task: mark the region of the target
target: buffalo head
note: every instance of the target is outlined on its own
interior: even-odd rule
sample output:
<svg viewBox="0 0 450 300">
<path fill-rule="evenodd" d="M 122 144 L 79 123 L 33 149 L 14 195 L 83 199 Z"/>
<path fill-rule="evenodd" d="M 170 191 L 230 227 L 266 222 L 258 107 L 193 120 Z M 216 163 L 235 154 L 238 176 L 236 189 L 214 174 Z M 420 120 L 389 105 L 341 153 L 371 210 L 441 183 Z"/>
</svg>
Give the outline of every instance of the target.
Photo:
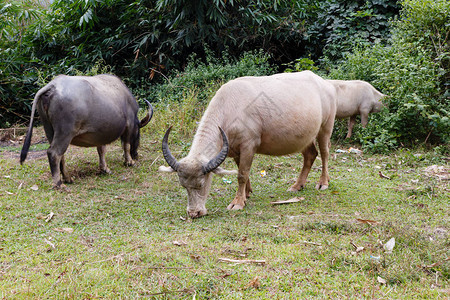
<svg viewBox="0 0 450 300">
<path fill-rule="evenodd" d="M 227 171 L 219 167 L 227 157 L 229 147 L 227 137 L 223 129 L 219 127 L 222 141 L 222 146 L 220 152 L 213 158 L 208 160 L 202 155 L 195 151 L 191 151 L 188 156 L 178 161 L 171 153 L 168 146 L 168 139 L 171 127 L 166 131 L 163 139 L 162 146 L 163 156 L 170 167 L 161 166 L 159 169 L 160 172 L 177 172 L 180 184 L 187 190 L 188 196 L 188 203 L 187 210 L 188 214 L 192 219 L 206 215 L 207 211 L 205 206 L 207 197 L 210 190 L 212 178 L 212 173 L 224 175 L 236 174 L 236 171 Z"/>
</svg>

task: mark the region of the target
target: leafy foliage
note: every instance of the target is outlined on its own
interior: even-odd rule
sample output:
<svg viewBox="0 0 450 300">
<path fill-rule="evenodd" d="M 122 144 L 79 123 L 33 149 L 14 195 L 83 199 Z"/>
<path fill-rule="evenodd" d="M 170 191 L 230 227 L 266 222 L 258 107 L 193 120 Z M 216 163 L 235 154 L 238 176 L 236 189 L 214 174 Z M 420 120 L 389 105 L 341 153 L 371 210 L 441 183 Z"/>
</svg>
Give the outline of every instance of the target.
<svg viewBox="0 0 450 300">
<path fill-rule="evenodd" d="M 450 19 L 448 12 L 450 5 L 448 1 L 413 1 L 407 0 L 401 13 L 401 19 L 394 23 L 393 35 L 389 46 L 376 45 L 372 47 L 356 49 L 344 63 L 330 73 L 330 77 L 344 79 L 360 79 L 368 81 L 390 97 L 386 100 L 389 108 L 378 114 L 371 116 L 372 121 L 368 127 L 357 136 L 361 143 L 368 149 L 379 152 L 386 152 L 403 145 L 413 146 L 419 143 L 429 142 L 434 143 L 449 143 L 450 121 L 450 106 L 448 90 L 448 71 L 445 67 L 448 57 L 448 35 L 442 34 L 448 26 Z M 411 25 L 418 24 L 418 29 Z"/>
<path fill-rule="evenodd" d="M 26 1 L 20 3 L 16 1 L 8 2 L 0 1 L 0 50 L 1 54 L 0 65 L 0 127 L 4 127 L 11 126 L 13 123 L 26 120 L 25 114 L 29 109 L 24 99 L 29 99 L 35 90 L 35 83 L 38 73 L 35 67 L 38 60 L 36 57 L 28 55 L 31 51 L 26 32 L 31 25 L 41 14 L 40 9 L 35 8 L 34 2 Z"/>
<path fill-rule="evenodd" d="M 150 87 L 151 91 L 150 96 L 152 101 L 172 102 L 173 101 L 178 102 L 186 92 L 197 92 L 197 97 L 200 102 L 207 103 L 220 85 L 232 79 L 244 76 L 260 76 L 272 74 L 274 71 L 269 62 L 269 56 L 262 51 L 245 52 L 240 58 L 236 59 L 230 56 L 227 52 L 223 52 L 221 58 L 217 58 L 206 48 L 207 57 L 206 62 L 201 62 L 196 55 L 192 55 L 188 60 L 187 65 L 182 73 L 176 72 L 168 78 L 166 83 Z M 143 93 L 149 93 L 144 90 Z"/>
<path fill-rule="evenodd" d="M 315 59 L 320 59 L 323 55 L 333 62 L 345 59 L 346 54 L 350 53 L 355 46 L 367 46 L 372 44 L 376 41 L 387 41 L 390 35 L 389 28 L 389 21 L 398 13 L 399 9 L 397 1 L 391 0 L 353 0 L 349 1 L 335 0 L 320 1 L 316 10 L 307 21 L 306 28 L 307 44 L 306 48 L 308 52 L 313 54 Z"/>
</svg>

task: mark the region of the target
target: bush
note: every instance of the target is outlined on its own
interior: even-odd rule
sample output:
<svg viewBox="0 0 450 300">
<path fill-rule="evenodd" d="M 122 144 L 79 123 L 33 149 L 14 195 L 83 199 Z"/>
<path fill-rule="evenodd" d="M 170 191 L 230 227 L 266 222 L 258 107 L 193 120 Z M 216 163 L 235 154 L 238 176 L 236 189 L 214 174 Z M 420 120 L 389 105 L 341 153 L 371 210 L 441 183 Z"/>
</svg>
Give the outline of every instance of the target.
<svg viewBox="0 0 450 300">
<path fill-rule="evenodd" d="M 150 94 L 146 88 L 135 91 L 135 94 L 148 95 L 151 102 L 179 102 L 187 92 L 189 93 L 196 92 L 199 102 L 204 104 L 208 103 L 210 99 L 220 85 L 234 78 L 245 76 L 259 76 L 272 74 L 275 71 L 269 62 L 269 56 L 262 51 L 245 52 L 241 57 L 236 59 L 231 57 L 227 52 L 222 52 L 222 57 L 218 58 L 214 57 L 212 52 L 206 49 L 207 57 L 205 63 L 195 55 L 191 55 L 183 72 L 177 71 L 172 73 L 163 84 L 149 86 Z"/>
<path fill-rule="evenodd" d="M 7 127 L 19 122 L 23 122 L 28 119 L 28 112 L 30 108 L 27 101 L 32 96 L 35 89 L 35 82 L 38 73 L 35 67 L 37 59 L 29 56 L 30 48 L 27 42 L 26 32 L 33 20 L 39 18 L 41 11 L 30 6 L 28 2 L 20 3 L 15 1 L 9 2 L 0 1 L 0 51 L 1 55 L 0 64 L 0 127 Z"/>
<path fill-rule="evenodd" d="M 394 16 L 398 14 L 399 8 L 396 0 L 374 0 L 370 1 L 362 0 L 352 0 L 348 1 L 336 0 L 329 0 L 327 1 L 319 1 L 314 12 L 306 21 L 306 50 L 313 55 L 313 59 L 323 60 L 324 58 L 332 63 L 343 60 L 347 54 L 351 53 L 354 46 L 368 46 L 377 41 L 386 41 L 390 38 L 389 22 Z"/>
<path fill-rule="evenodd" d="M 348 55 L 347 60 L 329 74 L 331 78 L 342 79 L 359 79 L 371 82 L 377 89 L 390 96 L 386 101 L 390 108 L 371 116 L 371 121 L 365 130 L 358 132 L 356 136 L 366 149 L 378 152 L 386 152 L 401 146 L 413 146 L 419 143 L 428 143 L 437 144 L 450 142 L 450 107 L 447 87 L 448 83 L 448 69 L 443 68 L 447 62 L 445 56 L 448 51 L 448 37 L 441 34 L 448 26 L 450 17 L 449 10 L 450 3 L 446 1 L 430 1 L 408 0 L 403 2 L 404 6 L 401 15 L 401 19 L 393 23 L 393 35 L 389 46 L 383 46 L 379 44 L 373 47 L 356 49 L 352 54 Z M 417 28 L 411 24 L 418 24 Z"/>
</svg>

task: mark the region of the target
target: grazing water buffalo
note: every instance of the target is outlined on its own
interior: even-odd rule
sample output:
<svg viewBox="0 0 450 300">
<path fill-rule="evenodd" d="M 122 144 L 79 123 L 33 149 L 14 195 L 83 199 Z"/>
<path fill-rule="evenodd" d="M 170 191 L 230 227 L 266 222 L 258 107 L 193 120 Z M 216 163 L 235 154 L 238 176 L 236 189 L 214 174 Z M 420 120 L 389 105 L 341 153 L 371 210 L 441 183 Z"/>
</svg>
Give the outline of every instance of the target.
<svg viewBox="0 0 450 300">
<path fill-rule="evenodd" d="M 336 118 L 342 119 L 350 117 L 348 124 L 348 133 L 346 138 L 350 138 L 352 134 L 352 130 L 355 124 L 357 114 L 361 115 L 361 122 L 363 127 L 367 126 L 369 113 L 373 113 L 380 112 L 383 104 L 380 99 L 386 96 L 378 91 L 368 82 L 357 80 L 326 80 L 335 86 L 337 95 L 337 105 Z"/>
<path fill-rule="evenodd" d="M 50 146 L 47 152 L 54 185 L 59 188 L 62 183 L 60 171 L 65 182 L 69 183 L 73 182 L 65 167 L 64 154 L 70 144 L 83 147 L 96 147 L 99 155 L 99 167 L 102 172 L 110 173 L 105 160 L 106 145 L 114 141 L 120 137 L 124 151 L 125 164 L 131 166 L 138 157 L 137 151 L 140 137 L 140 128 L 148 124 L 153 114 L 153 110 L 148 100 L 149 112 L 140 122 L 137 116 L 139 106 L 132 94 L 122 81 L 117 77 L 112 75 L 82 76 L 72 76 L 60 75 L 37 92 L 33 101 L 30 124 L 22 150 L 20 160 L 21 165 L 26 158 L 30 145 L 32 135 L 34 114 L 37 107 Z"/>
<path fill-rule="evenodd" d="M 205 204 L 211 185 L 212 173 L 221 174 L 236 174 L 236 172 L 227 171 L 219 167 L 227 156 L 233 157 L 238 166 L 238 192 L 228 208 L 234 210 L 242 209 L 251 190 L 249 174 L 253 158 L 256 153 L 279 156 L 302 151 L 304 162 L 302 170 L 295 184 L 290 187 L 289 191 L 298 191 L 305 185 L 307 176 L 318 153 L 314 144 L 316 137 L 319 145 L 322 161 L 322 172 L 317 189 L 327 189 L 329 180 L 328 167 L 329 144 L 336 112 L 336 94 L 334 86 L 310 71 L 295 73 L 287 73 L 261 77 L 243 77 L 228 82 L 219 89 L 209 104 L 201 120 L 188 155 L 179 161 L 172 155 L 168 147 L 169 128 L 164 136 L 162 147 L 164 157 L 170 167 L 160 166 L 159 172 L 177 172 L 181 186 L 186 188 L 188 195 L 188 215 L 193 218 L 207 214 Z"/>
</svg>

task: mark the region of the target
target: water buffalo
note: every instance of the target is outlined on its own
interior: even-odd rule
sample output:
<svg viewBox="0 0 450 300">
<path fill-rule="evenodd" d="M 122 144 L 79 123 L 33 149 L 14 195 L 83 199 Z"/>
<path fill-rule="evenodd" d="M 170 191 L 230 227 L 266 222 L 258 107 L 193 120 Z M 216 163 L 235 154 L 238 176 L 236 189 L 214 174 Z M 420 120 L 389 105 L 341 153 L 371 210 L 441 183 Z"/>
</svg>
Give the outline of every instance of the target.
<svg viewBox="0 0 450 300">
<path fill-rule="evenodd" d="M 369 113 L 373 113 L 380 112 L 383 105 L 381 99 L 386 96 L 375 89 L 370 83 L 359 80 L 326 80 L 335 86 L 337 95 L 337 105 L 336 118 L 341 119 L 347 118 L 349 117 L 347 138 L 351 137 L 353 128 L 355 124 L 357 115 L 361 115 L 361 123 L 363 127 L 367 126 Z"/>
<path fill-rule="evenodd" d="M 153 110 L 148 102 L 149 110 L 146 116 L 140 122 L 137 116 L 139 106 L 132 94 L 122 81 L 116 76 L 106 74 L 94 76 L 73 76 L 59 75 L 36 93 L 33 103 L 30 123 L 21 153 L 20 160 L 21 165 L 26 158 L 30 145 L 32 135 L 34 114 L 37 107 L 50 146 L 47 152 L 54 185 L 57 189 L 62 184 L 60 171 L 65 182 L 71 184 L 72 180 L 65 167 L 64 154 L 70 144 L 83 147 L 96 147 L 99 155 L 99 167 L 102 172 L 110 173 L 105 160 L 106 145 L 114 141 L 120 137 L 124 151 L 125 164 L 131 166 L 138 157 L 137 151 L 140 138 L 140 128 L 148 124 L 153 114 Z"/>
<path fill-rule="evenodd" d="M 238 190 L 234 199 L 226 208 L 234 210 L 242 209 L 251 190 L 249 174 L 253 158 L 256 153 L 279 156 L 302 151 L 304 163 L 302 170 L 295 184 L 290 187 L 289 191 L 297 191 L 304 187 L 309 172 L 318 153 L 313 142 L 317 138 L 322 160 L 322 173 L 316 188 L 327 189 L 329 180 L 328 169 L 329 145 L 336 112 L 336 93 L 333 85 L 309 71 L 294 73 L 286 73 L 260 77 L 243 77 L 228 82 L 219 89 L 209 104 L 201 120 L 188 155 L 179 161 L 171 154 L 168 145 L 169 127 L 163 139 L 162 148 L 164 158 L 170 167 L 160 166 L 159 172 L 177 172 L 180 183 L 187 190 L 188 196 L 187 212 L 192 219 L 207 214 L 205 204 L 211 185 L 212 173 L 221 174 L 233 174 L 233 171 L 227 171 L 219 167 L 227 156 L 232 157 L 238 166 Z"/>
</svg>

